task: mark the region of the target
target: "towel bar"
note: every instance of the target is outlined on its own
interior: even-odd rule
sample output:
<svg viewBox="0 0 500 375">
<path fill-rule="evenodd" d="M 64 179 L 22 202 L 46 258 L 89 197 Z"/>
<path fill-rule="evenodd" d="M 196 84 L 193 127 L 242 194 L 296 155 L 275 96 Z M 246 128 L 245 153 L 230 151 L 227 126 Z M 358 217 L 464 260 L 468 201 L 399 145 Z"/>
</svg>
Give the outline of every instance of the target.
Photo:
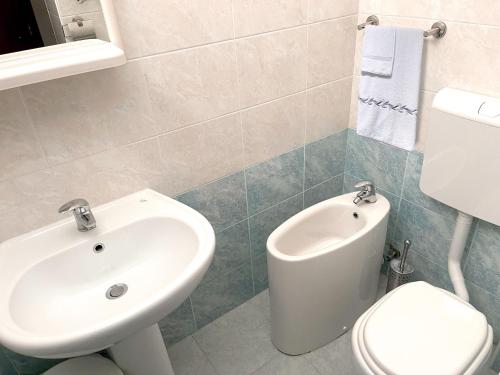
<svg viewBox="0 0 500 375">
<path fill-rule="evenodd" d="M 365 23 L 359 24 L 357 27 L 358 30 L 362 30 L 363 29 L 368 25 L 378 26 L 379 24 L 379 20 L 377 16 L 376 15 L 372 15 L 367 18 Z"/>
<path fill-rule="evenodd" d="M 428 37 L 432 36 L 438 39 L 444 37 L 447 31 L 447 25 L 442 21 L 438 21 L 433 24 L 429 30 L 424 31 L 424 37 Z M 370 15 L 366 20 L 366 22 L 358 25 L 357 27 L 358 31 L 364 29 L 368 25 L 379 26 L 379 18 L 375 15 Z"/>
</svg>

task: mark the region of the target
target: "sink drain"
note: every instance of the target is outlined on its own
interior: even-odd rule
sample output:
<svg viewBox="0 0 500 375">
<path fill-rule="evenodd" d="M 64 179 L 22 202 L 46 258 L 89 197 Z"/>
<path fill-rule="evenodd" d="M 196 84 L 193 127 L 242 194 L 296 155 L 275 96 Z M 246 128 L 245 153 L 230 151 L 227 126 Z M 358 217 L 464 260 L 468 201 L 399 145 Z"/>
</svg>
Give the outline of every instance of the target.
<svg viewBox="0 0 500 375">
<path fill-rule="evenodd" d="M 121 297 L 127 292 L 128 288 L 129 287 L 125 284 L 115 284 L 108 289 L 106 293 L 106 297 L 111 300 L 116 299 Z"/>
</svg>

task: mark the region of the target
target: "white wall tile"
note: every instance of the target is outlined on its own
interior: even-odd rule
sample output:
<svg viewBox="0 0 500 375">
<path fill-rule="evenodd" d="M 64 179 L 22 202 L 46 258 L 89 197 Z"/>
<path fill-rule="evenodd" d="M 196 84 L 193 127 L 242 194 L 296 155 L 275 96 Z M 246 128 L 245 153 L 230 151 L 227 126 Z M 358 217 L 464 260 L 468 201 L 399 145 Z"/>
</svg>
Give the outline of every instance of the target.
<svg viewBox="0 0 500 375">
<path fill-rule="evenodd" d="M 358 10 L 358 14 L 366 19 L 366 15 L 369 14 L 374 14 L 378 15 L 381 14 L 381 4 L 382 0 L 359 0 Z"/>
<path fill-rule="evenodd" d="M 125 44 L 126 53 L 129 58 L 149 55 L 230 39 L 234 36 L 231 6 L 231 0 L 120 0 L 115 6 L 122 36 Z"/>
<path fill-rule="evenodd" d="M 80 196 L 97 205 L 147 187 L 172 195 L 191 189 L 304 144 L 307 110 L 308 18 L 313 21 L 342 17 L 350 13 L 357 2 L 342 0 L 333 5 L 324 0 L 279 0 L 275 1 L 211 0 L 121 0 L 115 3 L 129 61 L 125 66 L 28 86 L 16 90 L 0 93 L 0 215 L 9 219 L 9 223 L 0 222 L 0 239 L 14 236 L 60 218 L 57 209 L 64 201 Z M 309 111 L 311 130 L 310 139 L 325 136 L 343 123 L 340 107 L 329 108 L 328 100 L 336 100 L 345 85 L 338 83 L 336 90 L 328 85 L 311 93 L 313 112 Z M 345 38 L 335 27 L 326 28 L 317 38 L 316 61 L 328 64 L 328 58 L 321 60 L 323 50 L 336 45 L 331 40 Z M 87 0 L 84 7 L 69 3 L 63 5 L 65 15 L 92 12 L 99 0 Z M 320 69 L 316 82 L 333 79 L 337 75 Z M 333 126 L 327 120 L 339 116 Z M 322 107 L 329 112 L 322 118 Z"/>
<path fill-rule="evenodd" d="M 234 0 L 233 4 L 234 8 L 235 32 L 237 37 L 261 33 L 304 24 L 307 20 L 308 0 L 255 0 L 251 1 L 245 0 Z"/>
<path fill-rule="evenodd" d="M 423 89 L 437 91 L 447 86 L 496 96 L 500 96 L 500 79 L 498 79 L 498 67 L 500 67 L 500 27 L 481 26 L 459 23 L 448 22 L 448 31 L 446 36 L 439 40 L 432 38 L 426 41 L 426 56 L 423 73 Z"/>
<path fill-rule="evenodd" d="M 220 118 L 165 134 L 159 138 L 162 159 L 164 164 L 164 171 L 168 185 L 165 189 L 171 194 L 177 194 L 242 169 L 244 165 L 243 158 L 243 150 L 240 115 L 236 114 Z"/>
<path fill-rule="evenodd" d="M 229 42 L 153 57 L 142 61 L 147 80 L 155 119 L 163 131 L 173 130 L 235 111 L 238 107 L 237 77 L 235 48 L 233 43 Z"/>
<path fill-rule="evenodd" d="M 304 144 L 304 140 L 306 117 L 306 97 L 305 93 L 301 93 L 252 108 L 242 112 L 243 138 L 245 153 L 245 158 L 247 165 L 258 163 L 272 158 L 300 146 Z"/>
<path fill-rule="evenodd" d="M 308 82 L 309 87 L 315 86 L 352 75 L 354 59 L 354 51 L 356 43 L 356 17 L 348 17 L 309 25 L 309 59 Z"/>
<path fill-rule="evenodd" d="M 122 147 L 115 148 L 68 163 L 62 164 L 53 168 L 53 179 L 65 187 L 61 200 L 63 201 L 77 197 L 86 198 L 93 206 L 107 202 L 148 187 L 160 189 L 163 176 L 163 165 L 160 158 L 158 139 L 154 138 Z"/>
<path fill-rule="evenodd" d="M 78 15 L 84 13 L 96 12 L 101 10 L 100 1 L 98 0 L 87 0 L 83 3 L 79 3 L 75 0 L 57 0 L 58 8 L 59 13 L 61 17 L 68 16 Z M 115 6 L 119 7 L 121 2 L 117 2 Z"/>
<path fill-rule="evenodd" d="M 463 0 L 459 1 L 433 0 L 414 0 L 410 1 L 406 0 L 360 0 L 360 13 L 374 13 L 380 15 L 385 15 L 409 17 L 414 18 L 437 19 L 442 19 L 448 21 L 462 22 L 500 26 L 500 20 L 498 16 L 500 13 L 500 3 L 496 0 Z"/>
<path fill-rule="evenodd" d="M 35 133 L 32 123 L 25 109 L 19 89 L 5 91 L 0 91 L 0 180 L 36 171 L 47 167 L 46 159 Z"/>
<path fill-rule="evenodd" d="M 242 107 L 247 107 L 304 90 L 306 86 L 307 54 L 307 31 L 305 27 L 288 30 L 237 40 L 238 64 L 238 70 L 240 86 L 240 97 Z"/>
<path fill-rule="evenodd" d="M 432 104 L 435 94 L 431 92 L 421 90 L 420 95 L 419 111 L 417 117 L 417 136 L 416 151 L 424 152 L 425 148 L 425 144 L 427 129 L 430 125 L 430 119 Z"/>
<path fill-rule="evenodd" d="M 0 226 L 0 241 L 2 241 L 24 233 L 28 231 L 42 227 L 48 223 L 55 221 L 61 218 L 57 211 L 59 205 L 64 203 L 64 186 L 55 180 L 53 174 L 50 170 L 45 170 L 19 177 L 6 181 L 0 183 L 0 215 L 3 219 Z"/>
<path fill-rule="evenodd" d="M 145 81 L 138 64 L 134 62 L 122 67 L 55 80 L 21 88 L 36 127 L 38 135 L 51 165 L 66 162 L 102 151 L 109 147 L 145 138 L 158 132 L 156 126 L 151 117 L 151 110 L 145 87 Z"/>
<path fill-rule="evenodd" d="M 307 95 L 307 118 L 306 143 L 308 143 L 323 138 L 348 127 L 350 110 L 350 99 L 352 80 L 350 77 L 337 81 L 333 82 L 308 90 Z"/>
<path fill-rule="evenodd" d="M 356 15 L 358 11 L 358 0 L 338 0 L 334 1 L 330 0 L 310 0 L 309 19 L 310 22 L 314 22 L 351 15 Z"/>
</svg>

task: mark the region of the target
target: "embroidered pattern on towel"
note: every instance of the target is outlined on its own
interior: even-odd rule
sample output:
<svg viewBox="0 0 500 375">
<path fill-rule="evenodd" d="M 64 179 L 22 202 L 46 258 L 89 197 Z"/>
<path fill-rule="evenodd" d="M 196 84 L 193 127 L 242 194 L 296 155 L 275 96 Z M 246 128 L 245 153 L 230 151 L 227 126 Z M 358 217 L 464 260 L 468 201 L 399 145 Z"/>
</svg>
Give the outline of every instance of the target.
<svg viewBox="0 0 500 375">
<path fill-rule="evenodd" d="M 401 113 L 406 113 L 412 116 L 416 116 L 418 111 L 418 109 L 413 110 L 406 107 L 406 105 L 398 104 L 395 105 L 386 100 L 377 100 L 373 98 L 366 98 L 358 97 L 359 101 L 360 101 L 365 104 L 370 105 L 375 105 L 382 108 L 397 111 Z"/>
</svg>

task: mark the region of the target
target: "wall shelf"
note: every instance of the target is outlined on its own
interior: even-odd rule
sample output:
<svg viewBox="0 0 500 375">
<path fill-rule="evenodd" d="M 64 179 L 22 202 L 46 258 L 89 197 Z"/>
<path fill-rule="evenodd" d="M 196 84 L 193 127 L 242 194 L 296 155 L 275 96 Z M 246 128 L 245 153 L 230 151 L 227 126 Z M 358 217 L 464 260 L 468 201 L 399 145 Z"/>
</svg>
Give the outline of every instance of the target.
<svg viewBox="0 0 500 375">
<path fill-rule="evenodd" d="M 4 90 L 25 85 L 32 84 L 68 76 L 119 66 L 125 64 L 127 60 L 124 52 L 112 0 L 99 0 L 110 41 L 105 41 L 97 39 L 91 39 L 12 53 L 0 55 L 0 90 Z"/>
<path fill-rule="evenodd" d="M 59 78 L 117 66 L 125 64 L 126 60 L 123 50 L 111 43 L 95 39 L 87 40 L 58 45 L 4 55 L 0 56 L 0 90 L 2 90 Z"/>
</svg>

